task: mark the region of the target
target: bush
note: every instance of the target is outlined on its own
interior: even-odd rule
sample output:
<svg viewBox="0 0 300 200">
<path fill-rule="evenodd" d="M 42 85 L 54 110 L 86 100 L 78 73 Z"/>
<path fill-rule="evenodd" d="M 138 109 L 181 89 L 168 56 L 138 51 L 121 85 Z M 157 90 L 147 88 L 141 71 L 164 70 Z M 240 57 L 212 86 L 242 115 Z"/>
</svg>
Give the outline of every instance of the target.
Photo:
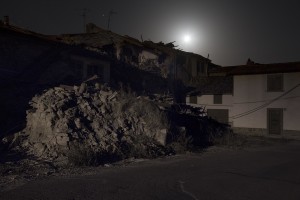
<svg viewBox="0 0 300 200">
<path fill-rule="evenodd" d="M 135 137 L 131 144 L 130 143 L 124 142 L 120 144 L 120 153 L 121 151 L 124 159 L 133 157 L 136 158 L 146 158 L 150 159 L 159 157 L 160 156 L 166 155 L 170 152 L 167 148 L 160 145 L 154 140 L 148 137 L 143 135 L 138 135 L 140 136 Z"/>
<path fill-rule="evenodd" d="M 171 120 L 172 124 L 172 135 L 169 141 L 177 143 L 177 147 L 179 145 L 189 150 L 197 148 L 201 148 L 209 146 L 214 144 L 214 141 L 230 132 L 230 129 L 228 125 L 222 124 L 206 116 L 206 114 L 203 108 L 196 108 L 186 105 L 175 105 L 169 110 L 168 115 Z M 184 134 L 176 130 L 177 126 L 181 127 L 185 127 Z"/>
<path fill-rule="evenodd" d="M 114 162 L 115 162 L 121 159 L 121 155 L 118 154 L 118 153 L 106 151 L 105 150 L 101 151 L 95 151 L 91 148 L 90 148 L 85 145 L 81 145 L 78 144 L 70 146 L 70 150 L 67 152 L 68 164 L 76 166 L 96 166 L 107 163 Z"/>
</svg>

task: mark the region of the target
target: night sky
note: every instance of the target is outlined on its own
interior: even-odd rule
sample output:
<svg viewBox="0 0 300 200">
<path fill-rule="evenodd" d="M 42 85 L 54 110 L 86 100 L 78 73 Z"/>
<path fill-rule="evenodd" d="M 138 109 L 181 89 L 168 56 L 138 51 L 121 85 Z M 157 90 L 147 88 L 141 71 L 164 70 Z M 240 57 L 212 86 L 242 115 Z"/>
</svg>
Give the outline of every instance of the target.
<svg viewBox="0 0 300 200">
<path fill-rule="evenodd" d="M 2 0 L 0 6 L 0 16 L 9 15 L 12 24 L 46 34 L 83 33 L 83 9 L 87 8 L 87 22 L 91 22 L 103 28 L 107 28 L 108 12 L 113 9 L 117 14 L 111 16 L 111 30 L 122 35 L 128 35 L 140 39 L 142 34 L 144 41 L 149 39 L 155 42 L 163 41 L 164 43 L 175 41 L 179 48 L 206 56 L 209 54 L 212 62 L 224 66 L 245 64 L 249 57 L 256 62 L 265 63 L 300 61 L 300 14 L 298 1 L 294 0 L 264 0 L 253 0 L 249 1 L 237 0 L 229 0 L 223 1 L 209 0 L 115 0 L 16 0 Z"/>
</svg>

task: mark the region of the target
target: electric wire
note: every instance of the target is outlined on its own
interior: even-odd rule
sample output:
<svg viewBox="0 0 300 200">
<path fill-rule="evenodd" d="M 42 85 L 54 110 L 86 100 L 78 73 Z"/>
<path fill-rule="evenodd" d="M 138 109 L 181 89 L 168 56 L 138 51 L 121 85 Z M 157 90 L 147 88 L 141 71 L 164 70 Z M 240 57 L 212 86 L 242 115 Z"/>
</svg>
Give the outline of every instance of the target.
<svg viewBox="0 0 300 200">
<path fill-rule="evenodd" d="M 290 89 L 290 90 L 287 91 L 281 95 L 264 104 L 253 109 L 245 112 L 243 113 L 238 114 L 234 116 L 228 117 L 234 119 L 235 119 L 243 117 L 253 113 L 264 108 L 274 102 L 278 100 L 289 93 L 295 89 L 300 86 L 300 83 L 298 84 Z"/>
<path fill-rule="evenodd" d="M 245 104 L 256 103 L 260 103 L 270 101 L 268 100 L 263 100 L 259 101 L 255 101 L 243 102 L 233 103 L 236 104 Z M 292 97 L 281 98 L 283 99 L 287 99 L 300 98 L 300 96 L 290 96 Z"/>
</svg>

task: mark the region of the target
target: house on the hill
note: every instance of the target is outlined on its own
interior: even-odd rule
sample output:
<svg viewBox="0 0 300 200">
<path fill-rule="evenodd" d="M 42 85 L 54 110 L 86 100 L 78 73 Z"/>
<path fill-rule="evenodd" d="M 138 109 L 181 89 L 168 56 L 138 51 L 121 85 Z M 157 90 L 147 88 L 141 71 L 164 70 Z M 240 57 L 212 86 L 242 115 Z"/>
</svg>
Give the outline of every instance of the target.
<svg viewBox="0 0 300 200">
<path fill-rule="evenodd" d="M 210 71 L 210 76 L 229 77 L 233 77 L 233 90 L 231 100 L 227 101 L 228 113 L 228 121 L 232 126 L 234 131 L 238 133 L 248 133 L 260 135 L 265 135 L 296 136 L 300 137 L 300 125 L 299 121 L 300 117 L 300 62 L 269 64 L 260 64 L 252 62 L 246 65 L 225 67 Z M 226 100 L 226 95 L 211 95 L 210 97 L 198 96 L 196 101 L 194 96 L 187 97 L 187 102 L 193 105 L 203 105 L 210 109 L 212 99 L 222 107 Z M 222 108 L 219 112 L 215 110 L 213 114 L 207 113 L 219 121 L 219 115 L 222 115 Z M 220 82 L 219 85 L 222 86 L 224 82 Z M 215 112 L 218 113 L 216 118 Z"/>
<path fill-rule="evenodd" d="M 142 70 L 158 74 L 165 78 L 170 78 L 180 80 L 185 84 L 193 84 L 199 76 L 206 76 L 209 69 L 216 66 L 209 59 L 197 54 L 186 52 L 176 49 L 173 43 L 169 43 L 165 44 L 161 42 L 155 43 L 151 41 L 144 41 L 142 42 L 134 38 L 127 36 L 123 36 L 101 28 L 93 24 L 87 24 L 87 33 L 81 34 L 67 34 L 59 36 L 60 40 L 66 43 L 80 45 L 90 49 L 112 57 L 126 64 L 137 67 Z"/>
<path fill-rule="evenodd" d="M 0 26 L 0 59 L 1 83 L 13 82 L 15 83 L 19 82 L 37 84 L 56 84 L 67 83 L 74 84 L 85 80 L 94 75 L 98 75 L 103 82 L 110 82 L 110 60 L 107 58 L 95 52 L 78 47 L 65 44 L 57 40 L 53 37 L 40 34 L 13 26 Z"/>
<path fill-rule="evenodd" d="M 72 84 L 78 84 L 91 78 L 97 76 L 97 80 L 103 83 L 110 83 L 110 63 L 109 59 L 100 56 L 92 52 L 87 51 L 83 49 L 62 49 L 58 55 L 59 59 L 55 61 L 52 61 L 50 65 L 45 66 L 42 73 L 39 73 L 39 77 L 36 78 L 37 83 L 42 84 L 53 83 L 57 83 Z M 25 75 L 31 72 L 36 73 L 40 69 L 32 68 L 30 70 L 26 70 Z M 55 80 L 53 79 L 55 76 Z"/>
<path fill-rule="evenodd" d="M 99 77 L 102 82 L 110 82 L 110 60 L 94 51 L 89 51 L 80 47 L 65 44 L 59 41 L 54 37 L 40 34 L 4 23 L 0 24 L 0 92 L 1 96 L 0 101 L 0 135 L 9 133 L 11 131 L 16 131 L 25 120 L 25 115 L 29 100 L 35 95 L 40 93 L 45 89 L 63 84 L 71 85 L 78 84 L 95 75 Z"/>
</svg>

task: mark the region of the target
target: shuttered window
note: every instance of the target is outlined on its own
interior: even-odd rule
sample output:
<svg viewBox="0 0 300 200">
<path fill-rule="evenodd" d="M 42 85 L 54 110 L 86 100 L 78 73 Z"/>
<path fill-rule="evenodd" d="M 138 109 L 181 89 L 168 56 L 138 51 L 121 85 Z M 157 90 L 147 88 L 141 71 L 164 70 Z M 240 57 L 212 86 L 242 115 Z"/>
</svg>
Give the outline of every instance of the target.
<svg viewBox="0 0 300 200">
<path fill-rule="evenodd" d="M 283 74 L 270 74 L 268 75 L 267 76 L 267 91 L 270 92 L 279 92 L 283 91 Z"/>
<path fill-rule="evenodd" d="M 214 100 L 214 104 L 222 104 L 222 95 L 216 94 L 214 96 L 213 102 Z"/>
<path fill-rule="evenodd" d="M 195 104 L 197 104 L 197 96 L 190 96 L 190 103 Z"/>
</svg>

